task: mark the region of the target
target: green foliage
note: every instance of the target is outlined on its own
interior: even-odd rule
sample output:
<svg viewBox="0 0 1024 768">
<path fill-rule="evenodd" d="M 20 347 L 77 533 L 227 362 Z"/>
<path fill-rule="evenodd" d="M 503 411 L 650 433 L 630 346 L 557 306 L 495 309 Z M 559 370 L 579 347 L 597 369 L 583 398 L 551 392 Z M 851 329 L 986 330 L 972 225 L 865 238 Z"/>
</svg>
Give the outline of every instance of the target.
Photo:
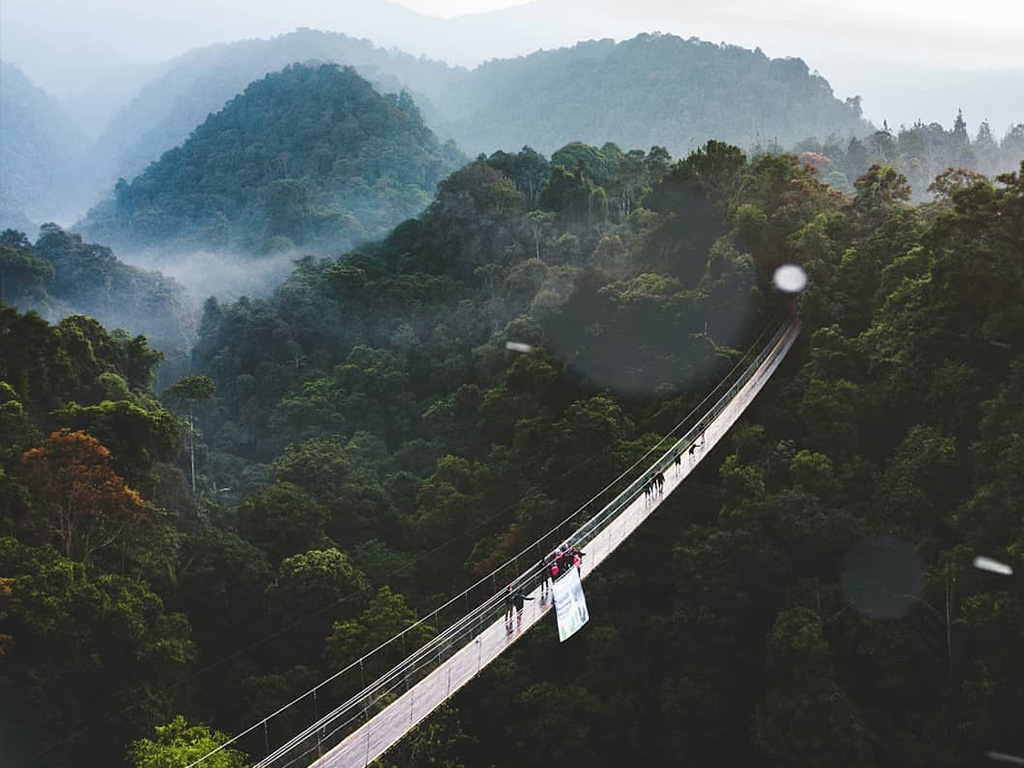
<svg viewBox="0 0 1024 768">
<path fill-rule="evenodd" d="M 449 177 L 424 215 L 338 259 L 303 259 L 271 297 L 206 304 L 193 364 L 217 389 L 203 411 L 205 473 L 223 506 L 189 496 L 138 540 L 126 539 L 122 566 L 111 546 L 87 568 L 16 541 L 1 553 L 16 573 L 42 571 L 47 591 L 22 602 L 22 575 L 0 581 L 0 664 L 23 650 L 18 632 L 71 650 L 48 661 L 62 681 L 109 664 L 89 633 L 115 633 L 90 606 L 95 586 L 134 634 L 125 653 L 146 656 L 160 614 L 154 591 L 189 618 L 204 671 L 196 686 L 167 686 L 145 720 L 110 736 L 117 754 L 178 712 L 201 711 L 228 733 L 239 730 L 402 629 L 554 527 L 656 444 L 789 303 L 770 284 L 775 266 L 790 261 L 804 266 L 811 284 L 792 302 L 805 327 L 797 346 L 727 439 L 588 583 L 593 622 L 565 647 L 528 635 L 453 701 L 455 711 L 429 723 L 382 762 L 472 765 L 496 763 L 532 765 L 573 760 L 601 767 L 673 759 L 695 765 L 963 766 L 1016 737 L 1023 687 L 1024 598 L 1016 581 L 976 571 L 970 561 L 981 553 L 1024 569 L 1020 507 L 1024 500 L 1024 342 L 1021 177 L 949 176 L 939 182 L 937 203 L 911 206 L 899 169 L 878 168 L 859 180 L 851 199 L 827 188 L 797 155 L 754 156 L 716 142 L 672 165 L 666 151 L 574 146 L 578 168 L 551 171 L 532 150 L 483 158 Z M 0 389 L 5 461 L 47 433 L 41 426 L 63 414 L 85 415 L 115 435 L 161 411 L 144 390 L 146 351 L 135 349 L 138 372 L 128 375 L 126 340 L 81 317 L 51 328 L 37 317 L 3 309 Z M 857 542 L 901 538 L 922 564 L 902 619 L 880 620 L 859 613 L 843 589 L 844 558 Z M 37 690 L 32 664 L 8 674 L 28 716 L 73 729 L 93 700 L 87 685 Z M 5 467 L 0 477 L 0 532 L 16 532 L 39 492 Z M 155 499 L 181 499 L 181 473 L 157 464 Z M 186 636 L 171 620 L 172 650 L 187 661 Z M 138 462 L 127 437 L 110 460 Z M 407 636 L 414 647 L 443 627 L 430 626 Z M 893 153 L 893 143 L 876 135 L 870 151 Z M 281 729 L 305 727 L 305 712 Z"/>
<path fill-rule="evenodd" d="M 890 167 L 903 178 L 903 188 L 916 203 L 929 199 L 929 193 L 940 201 L 948 200 L 953 189 L 969 185 L 981 175 L 992 177 L 1016 169 L 1024 152 L 1024 124 L 1010 125 L 1001 141 L 996 141 L 987 122 L 983 119 L 972 142 L 961 113 L 950 130 L 935 122 L 928 124 L 919 121 L 911 126 L 901 126 L 894 134 L 887 126 L 864 141 L 857 137 L 848 138 L 836 133 L 823 140 L 806 139 L 794 145 L 794 151 L 831 186 L 845 193 L 854 192 L 851 182 L 870 172 L 871 166 Z"/>
<path fill-rule="evenodd" d="M 794 608 L 779 614 L 768 639 L 768 663 L 777 680 L 763 705 L 757 708 L 755 731 L 756 744 L 770 766 L 801 766 L 812 762 L 818 765 L 838 767 L 867 765 L 866 728 L 855 707 L 832 678 L 827 647 L 818 618 L 808 609 Z"/>
<path fill-rule="evenodd" d="M 0 234 L 0 301 L 13 306 L 31 304 L 38 301 L 45 293 L 46 285 L 53 280 L 54 272 L 52 265 L 47 261 L 33 254 L 29 245 L 21 233 L 9 229 Z"/>
<path fill-rule="evenodd" d="M 365 607 L 371 590 L 365 576 L 351 562 L 347 555 L 334 548 L 323 550 L 313 550 L 284 559 L 278 569 L 277 578 L 266 590 L 274 614 L 283 628 L 301 620 L 305 625 L 302 636 L 291 643 L 290 657 L 297 660 L 311 661 L 319 657 L 332 624 L 332 618 L 357 616 Z"/>
<path fill-rule="evenodd" d="M 11 539 L 1 539 L 0 560 L 5 563 L 5 576 L 12 578 L 11 597 L 0 631 L 12 638 L 12 650 L 0 657 L 3 676 L 14 684 L 17 697 L 24 702 L 46 701 L 46 707 L 32 707 L 33 726 L 54 736 L 68 736 L 82 729 L 74 753 L 93 755 L 115 765 L 121 759 L 126 739 L 165 720 L 177 703 L 172 683 L 183 677 L 195 655 L 187 619 L 181 614 L 164 612 L 162 601 L 143 583 L 114 574 L 88 578 L 82 566 L 60 557 L 49 548 L 30 548 Z M 58 750 L 51 765 L 79 764 Z"/>
<path fill-rule="evenodd" d="M 271 562 L 275 564 L 287 557 L 329 544 L 325 532 L 329 517 L 319 504 L 299 488 L 289 483 L 276 483 L 254 496 L 249 498 L 238 507 L 238 532 L 245 538 L 267 552 Z"/>
<path fill-rule="evenodd" d="M 58 424 L 73 430 L 82 430 L 95 437 L 111 450 L 115 457 L 115 469 L 133 485 L 143 489 L 152 488 L 155 478 L 153 473 L 154 463 L 171 460 L 176 453 L 180 436 L 180 425 L 173 415 L 161 409 L 145 409 L 125 400 L 115 401 L 104 400 L 97 405 L 83 406 L 72 402 L 54 414 Z"/>
<path fill-rule="evenodd" d="M 790 146 L 809 135 L 862 135 L 870 129 L 860 118 L 859 104 L 840 102 L 823 76 L 811 72 L 801 59 L 771 59 L 760 51 L 657 33 L 640 35 L 618 43 L 609 39 L 579 43 L 572 47 L 534 53 L 525 57 L 487 62 L 466 76 L 466 94 L 449 84 L 428 92 L 442 110 L 458 111 L 452 130 L 453 139 L 470 154 L 497 146 L 519 146 L 524 142 L 541 151 L 550 152 L 569 140 L 601 146 L 612 141 L 620 147 L 659 145 L 678 155 L 713 139 L 749 148 L 765 136 L 775 137 L 782 146 Z M 576 155 L 571 154 L 567 169 L 574 172 Z"/>
<path fill-rule="evenodd" d="M 296 64 L 256 81 L 203 122 L 181 146 L 169 151 L 131 182 L 117 185 L 113 199 L 94 207 L 82 224 L 84 232 L 108 242 L 133 246 L 224 249 L 253 252 L 288 251 L 299 248 L 335 253 L 385 231 L 424 208 L 437 182 L 462 159 L 449 147 L 440 146 L 408 96 L 381 96 L 352 69 L 335 65 L 305 66 Z"/>
<path fill-rule="evenodd" d="M 163 392 L 162 397 L 166 400 L 179 406 L 187 406 L 191 408 L 197 405 L 208 403 L 216 391 L 215 383 L 207 376 L 189 376 L 181 379 Z"/>
<path fill-rule="evenodd" d="M 129 759 L 133 768 L 179 768 L 205 756 L 223 744 L 229 738 L 224 734 L 214 731 L 203 725 L 190 726 L 183 716 L 177 715 L 169 723 L 155 728 L 155 739 L 144 738 L 132 743 Z M 244 755 L 236 750 L 227 747 L 203 762 L 213 768 L 245 768 L 247 763 Z"/>
<path fill-rule="evenodd" d="M 325 652 L 331 666 L 340 669 L 409 628 L 417 619 L 416 614 L 408 608 L 401 595 L 392 593 L 388 586 L 383 586 L 370 601 L 366 610 L 358 619 L 335 623 L 327 640 Z M 405 633 L 403 646 L 410 653 L 436 634 L 437 628 L 422 624 Z"/>
</svg>

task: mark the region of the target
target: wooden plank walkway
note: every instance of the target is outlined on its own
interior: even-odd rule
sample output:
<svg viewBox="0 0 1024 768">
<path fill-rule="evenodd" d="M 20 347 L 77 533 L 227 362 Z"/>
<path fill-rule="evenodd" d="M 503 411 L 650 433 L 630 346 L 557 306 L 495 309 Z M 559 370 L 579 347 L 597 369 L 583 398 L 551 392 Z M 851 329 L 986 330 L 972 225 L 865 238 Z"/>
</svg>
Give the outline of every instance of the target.
<svg viewBox="0 0 1024 768">
<path fill-rule="evenodd" d="M 544 617 L 552 607 L 549 599 L 542 601 L 539 586 L 528 594 L 534 599 L 526 603 L 520 625 L 507 632 L 502 609 L 497 613 L 495 619 L 473 640 L 315 762 L 315 768 L 365 768 L 468 682 Z M 581 577 L 585 580 L 632 532 L 636 530 L 672 491 L 678 487 L 727 432 L 767 382 L 789 350 L 799 332 L 799 325 L 792 325 L 780 339 L 771 353 L 723 411 L 704 431 L 704 440 L 692 458 L 684 450 L 682 466 L 665 470 L 665 491 L 646 500 L 642 495 L 586 545 Z M 553 643 L 557 634 L 552 626 Z"/>
</svg>

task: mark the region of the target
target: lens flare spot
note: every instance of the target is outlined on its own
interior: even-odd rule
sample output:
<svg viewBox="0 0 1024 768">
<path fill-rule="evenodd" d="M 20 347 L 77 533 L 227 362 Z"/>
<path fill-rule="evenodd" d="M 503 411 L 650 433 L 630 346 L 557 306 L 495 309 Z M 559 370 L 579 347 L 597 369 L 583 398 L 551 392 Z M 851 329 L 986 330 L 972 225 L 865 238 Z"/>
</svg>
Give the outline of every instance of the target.
<svg viewBox="0 0 1024 768">
<path fill-rule="evenodd" d="M 1024 766 L 1024 758 L 1019 757 L 1001 752 L 989 751 L 986 756 L 992 761 Z"/>
<path fill-rule="evenodd" d="M 776 287 L 781 291 L 788 293 L 797 293 L 801 291 L 805 288 L 807 281 L 807 276 L 805 272 L 801 267 L 791 264 L 786 264 L 777 268 L 773 277 L 773 281 Z"/>
<path fill-rule="evenodd" d="M 919 599 L 925 584 L 924 567 L 911 544 L 884 536 L 858 542 L 851 548 L 842 565 L 841 582 L 845 599 L 851 606 L 867 617 L 882 619 L 895 619 L 904 617 Z"/>
<path fill-rule="evenodd" d="M 974 567 L 978 569 L 1002 575 L 1009 576 L 1013 574 L 1013 570 L 1011 566 L 990 558 L 982 556 L 974 557 L 973 563 Z"/>
</svg>

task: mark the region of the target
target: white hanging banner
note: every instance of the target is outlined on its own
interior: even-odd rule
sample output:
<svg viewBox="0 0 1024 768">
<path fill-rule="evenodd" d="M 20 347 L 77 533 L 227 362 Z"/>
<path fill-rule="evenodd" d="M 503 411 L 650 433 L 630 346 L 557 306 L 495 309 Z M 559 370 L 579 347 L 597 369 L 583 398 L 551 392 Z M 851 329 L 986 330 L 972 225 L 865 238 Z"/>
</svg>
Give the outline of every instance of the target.
<svg viewBox="0 0 1024 768">
<path fill-rule="evenodd" d="M 564 642 L 582 627 L 589 619 L 589 614 L 578 569 L 574 567 L 553 583 L 552 589 L 560 642 Z"/>
</svg>

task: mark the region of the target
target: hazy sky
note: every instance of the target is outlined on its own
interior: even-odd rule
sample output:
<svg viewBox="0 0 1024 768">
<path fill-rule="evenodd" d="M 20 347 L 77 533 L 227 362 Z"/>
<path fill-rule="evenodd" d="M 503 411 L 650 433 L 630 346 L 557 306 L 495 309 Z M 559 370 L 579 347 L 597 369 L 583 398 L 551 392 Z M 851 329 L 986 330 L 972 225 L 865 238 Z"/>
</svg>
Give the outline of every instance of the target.
<svg viewBox="0 0 1024 768">
<path fill-rule="evenodd" d="M 449 18 L 462 14 L 486 12 L 523 4 L 524 0 L 396 0 L 402 5 L 421 13 L 442 18 Z"/>
<path fill-rule="evenodd" d="M 731 0 L 727 2 L 693 2 L 689 0 L 635 0 L 608 2 L 601 0 L 586 0 L 595 15 L 635 22 L 639 21 L 653 29 L 678 32 L 696 19 L 715 17 L 744 26 L 757 22 L 775 26 L 781 21 L 793 32 L 891 41 L 896 53 L 930 49 L 938 57 L 951 57 L 957 51 L 972 50 L 978 60 L 958 63 L 970 66 L 1024 66 L 1024 0 L 849 0 L 834 2 L 818 0 Z M 444 18 L 528 4 L 537 0 L 394 0 L 400 4 L 423 14 Z"/>
</svg>

